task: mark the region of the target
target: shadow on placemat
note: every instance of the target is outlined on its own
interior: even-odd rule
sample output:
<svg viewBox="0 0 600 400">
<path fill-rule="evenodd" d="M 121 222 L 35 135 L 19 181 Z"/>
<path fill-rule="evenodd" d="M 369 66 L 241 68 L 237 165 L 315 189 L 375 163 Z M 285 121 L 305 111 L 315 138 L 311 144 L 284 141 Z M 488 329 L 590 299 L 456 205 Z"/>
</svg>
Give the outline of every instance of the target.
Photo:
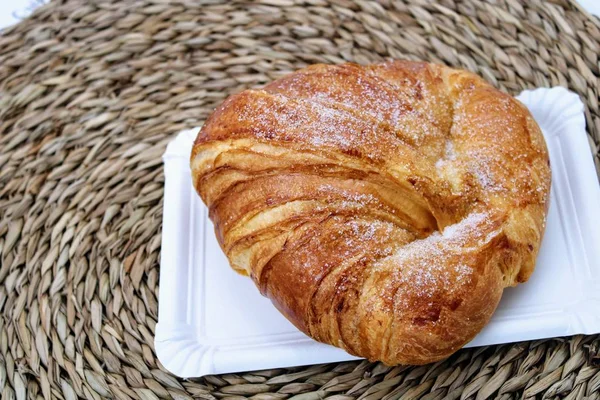
<svg viewBox="0 0 600 400">
<path fill-rule="evenodd" d="M 387 58 L 422 59 L 472 70 L 513 95 L 525 88 L 561 85 L 579 93 L 586 104 L 588 134 L 597 169 L 600 122 L 598 107 L 600 24 L 566 1 L 527 4 L 512 0 L 426 2 L 422 1 L 268 0 L 253 4 L 200 2 L 56 0 L 38 9 L 31 17 L 0 33 L 0 398 L 177 398 L 321 399 L 464 398 L 600 398 L 599 336 L 582 336 L 460 351 L 449 360 L 425 367 L 393 367 L 357 362 L 180 380 L 167 373 L 157 361 L 153 348 L 153 333 L 157 317 L 158 278 L 163 190 L 162 153 L 175 131 L 200 125 L 211 110 L 230 93 L 262 84 L 311 63 L 374 62 Z"/>
</svg>

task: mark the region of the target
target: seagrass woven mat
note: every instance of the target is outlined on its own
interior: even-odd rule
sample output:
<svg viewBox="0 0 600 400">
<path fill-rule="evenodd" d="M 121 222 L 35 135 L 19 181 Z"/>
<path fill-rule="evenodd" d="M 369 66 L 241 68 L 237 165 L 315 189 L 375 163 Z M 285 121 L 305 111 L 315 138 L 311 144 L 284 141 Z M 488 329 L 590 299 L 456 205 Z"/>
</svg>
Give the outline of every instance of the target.
<svg viewBox="0 0 600 400">
<path fill-rule="evenodd" d="M 28 398 L 219 399 L 366 400 L 488 398 L 600 399 L 600 336 L 583 336 L 463 350 L 448 360 L 431 366 L 390 368 L 377 363 L 355 362 L 215 376 L 183 381 L 163 370 L 153 350 L 153 333 L 156 324 L 163 187 L 162 152 L 177 131 L 198 125 L 226 95 L 263 83 L 310 63 L 373 62 L 387 57 L 429 60 L 474 70 L 498 87 L 515 94 L 525 88 L 564 85 L 579 93 L 585 103 L 590 144 L 597 168 L 600 119 L 598 102 L 600 23 L 568 1 L 541 2 L 508 0 L 431 2 L 423 0 L 383 1 L 268 0 L 261 3 L 169 2 L 163 0 L 103 1 L 53 1 L 35 11 L 32 16 L 0 34 L 0 399 Z"/>
</svg>

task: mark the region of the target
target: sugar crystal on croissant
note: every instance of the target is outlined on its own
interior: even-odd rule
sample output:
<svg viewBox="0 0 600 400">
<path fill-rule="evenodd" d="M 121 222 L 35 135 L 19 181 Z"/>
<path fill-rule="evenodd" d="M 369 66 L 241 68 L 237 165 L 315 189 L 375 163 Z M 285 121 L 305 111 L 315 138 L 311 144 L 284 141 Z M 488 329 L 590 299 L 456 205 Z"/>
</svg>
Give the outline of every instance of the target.
<svg viewBox="0 0 600 400">
<path fill-rule="evenodd" d="M 421 364 L 444 359 L 470 341 L 486 325 L 497 306 L 504 288 L 527 280 L 533 271 L 545 225 L 551 174 L 547 149 L 539 127 L 523 105 L 471 73 L 438 65 L 403 60 L 371 65 L 312 65 L 271 83 L 261 90 L 248 90 L 229 97 L 206 121 L 193 146 L 191 164 L 194 186 L 208 207 L 219 243 L 235 270 L 250 277 L 259 289 L 297 328 L 319 341 L 341 347 L 350 353 L 389 364 Z"/>
</svg>

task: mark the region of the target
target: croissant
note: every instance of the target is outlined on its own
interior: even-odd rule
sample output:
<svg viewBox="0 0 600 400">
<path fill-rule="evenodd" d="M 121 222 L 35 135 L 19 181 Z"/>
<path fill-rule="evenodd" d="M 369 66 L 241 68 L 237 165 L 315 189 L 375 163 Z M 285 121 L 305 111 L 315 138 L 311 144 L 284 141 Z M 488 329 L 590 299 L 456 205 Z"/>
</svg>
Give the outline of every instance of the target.
<svg viewBox="0 0 600 400">
<path fill-rule="evenodd" d="M 471 340 L 486 324 L 497 307 L 504 288 L 526 281 L 531 276 L 545 227 L 551 176 L 548 152 L 540 129 L 525 106 L 472 73 L 423 62 L 392 61 L 374 65 L 312 65 L 275 81 L 260 90 L 247 90 L 226 99 L 208 118 L 194 142 L 191 158 L 192 183 L 209 210 L 216 236 L 234 271 L 248 276 L 279 311 L 299 329 L 316 340 L 339 347 L 352 354 L 388 364 L 423 364 L 446 358 Z"/>
</svg>

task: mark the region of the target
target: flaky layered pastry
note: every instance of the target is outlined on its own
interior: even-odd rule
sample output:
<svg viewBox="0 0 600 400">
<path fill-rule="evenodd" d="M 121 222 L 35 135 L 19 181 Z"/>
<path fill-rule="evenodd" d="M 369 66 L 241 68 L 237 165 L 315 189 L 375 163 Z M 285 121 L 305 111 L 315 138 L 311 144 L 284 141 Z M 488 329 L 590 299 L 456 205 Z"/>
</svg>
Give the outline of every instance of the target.
<svg viewBox="0 0 600 400">
<path fill-rule="evenodd" d="M 295 326 L 318 341 L 338 346 L 353 354 L 392 365 L 402 363 L 423 364 L 447 357 L 472 339 L 488 321 L 499 302 L 504 288 L 527 280 L 532 273 L 545 226 L 551 175 L 546 145 L 537 124 L 522 103 L 497 90 L 472 73 L 426 63 L 397 61 L 374 65 L 316 65 L 297 71 L 258 90 L 247 90 L 228 98 L 207 120 L 194 143 L 191 159 L 193 185 L 208 207 L 219 243 L 235 270 L 250 277 L 259 289 Z"/>
</svg>

